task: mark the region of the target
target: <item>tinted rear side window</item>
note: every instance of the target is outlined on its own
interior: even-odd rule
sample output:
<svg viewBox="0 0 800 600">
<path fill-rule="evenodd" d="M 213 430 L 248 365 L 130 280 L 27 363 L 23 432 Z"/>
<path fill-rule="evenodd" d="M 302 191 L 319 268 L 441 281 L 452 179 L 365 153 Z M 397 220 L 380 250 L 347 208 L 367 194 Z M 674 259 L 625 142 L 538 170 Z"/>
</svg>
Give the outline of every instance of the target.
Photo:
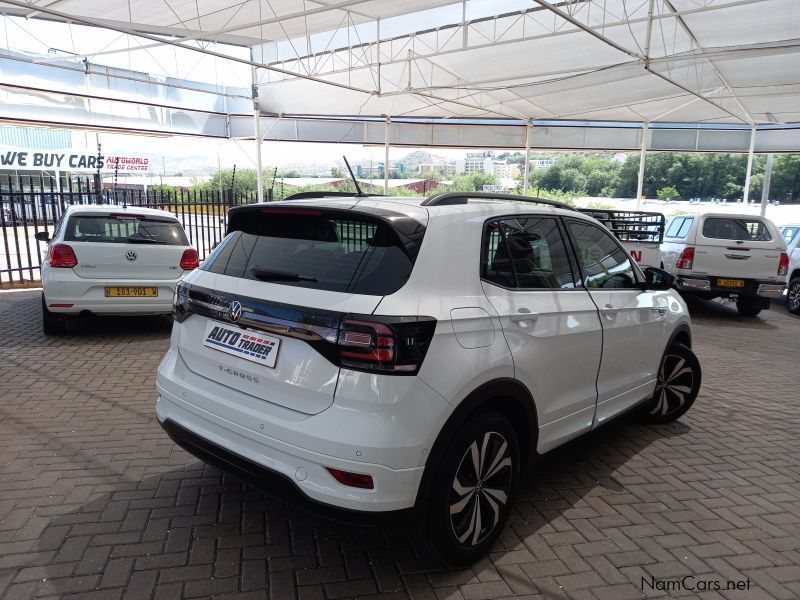
<svg viewBox="0 0 800 600">
<path fill-rule="evenodd" d="M 297 211 L 303 214 L 254 213 L 242 230 L 231 232 L 209 258 L 202 268 L 209 271 L 235 277 L 301 287 L 369 295 L 387 295 L 395 292 L 404 285 L 411 273 L 414 262 L 398 234 L 392 227 L 381 220 L 350 213 L 346 216 L 319 211 Z"/>
<path fill-rule="evenodd" d="M 185 246 L 189 245 L 183 228 L 177 221 L 165 219 L 123 215 L 75 215 L 70 217 L 67 223 L 64 236 L 64 241 L 81 242 L 112 243 L 130 243 L 172 245 L 178 245 Z"/>
<path fill-rule="evenodd" d="M 724 217 L 711 217 L 706 219 L 703 225 L 703 236 L 707 238 L 716 239 L 754 241 L 771 241 L 772 237 L 765 223 L 757 219 L 732 218 Z"/>
</svg>

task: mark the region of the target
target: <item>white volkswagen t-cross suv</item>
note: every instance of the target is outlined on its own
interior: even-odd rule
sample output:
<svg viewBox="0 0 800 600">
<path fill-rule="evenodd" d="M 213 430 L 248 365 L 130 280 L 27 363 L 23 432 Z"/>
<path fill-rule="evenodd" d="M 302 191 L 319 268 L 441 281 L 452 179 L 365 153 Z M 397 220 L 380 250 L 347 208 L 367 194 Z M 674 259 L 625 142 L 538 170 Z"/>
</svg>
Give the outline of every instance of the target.
<svg viewBox="0 0 800 600">
<path fill-rule="evenodd" d="M 640 270 L 616 239 L 599 222 L 568 207 L 537 199 L 479 193 L 444 194 L 432 198 L 318 197 L 236 207 L 229 212 L 229 234 L 200 267 L 183 279 L 176 290 L 171 346 L 159 367 L 157 417 L 175 442 L 207 462 L 274 495 L 349 522 L 378 521 L 419 523 L 435 550 L 453 564 L 474 561 L 490 547 L 506 521 L 520 476 L 533 458 L 631 409 L 651 424 L 678 419 L 692 404 L 700 387 L 701 369 L 692 351 L 689 319 L 684 302 L 670 287 L 672 277 L 658 269 Z"/>
</svg>

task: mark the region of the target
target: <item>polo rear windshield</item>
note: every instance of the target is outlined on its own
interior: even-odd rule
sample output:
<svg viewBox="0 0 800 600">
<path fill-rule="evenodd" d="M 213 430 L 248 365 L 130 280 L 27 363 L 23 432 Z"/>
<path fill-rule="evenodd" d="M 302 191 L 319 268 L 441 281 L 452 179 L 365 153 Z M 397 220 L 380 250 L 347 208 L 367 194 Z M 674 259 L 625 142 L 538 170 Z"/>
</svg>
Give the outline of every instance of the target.
<svg viewBox="0 0 800 600">
<path fill-rule="evenodd" d="M 179 222 L 175 220 L 131 214 L 109 214 L 107 215 L 73 215 L 68 219 L 64 235 L 64 241 L 73 242 L 117 243 L 170 245 L 189 246 L 185 232 Z"/>
<path fill-rule="evenodd" d="M 384 219 L 346 210 L 255 208 L 231 217 L 231 231 L 202 266 L 203 270 L 235 277 L 299 287 L 367 295 L 389 295 L 400 289 L 410 276 L 424 229 L 420 224 L 417 233 L 410 236 L 394 227 Z"/>
<path fill-rule="evenodd" d="M 722 217 L 708 217 L 703 224 L 703 236 L 707 238 L 716 239 L 747 241 L 771 241 L 772 237 L 765 222 L 757 219 Z"/>
</svg>

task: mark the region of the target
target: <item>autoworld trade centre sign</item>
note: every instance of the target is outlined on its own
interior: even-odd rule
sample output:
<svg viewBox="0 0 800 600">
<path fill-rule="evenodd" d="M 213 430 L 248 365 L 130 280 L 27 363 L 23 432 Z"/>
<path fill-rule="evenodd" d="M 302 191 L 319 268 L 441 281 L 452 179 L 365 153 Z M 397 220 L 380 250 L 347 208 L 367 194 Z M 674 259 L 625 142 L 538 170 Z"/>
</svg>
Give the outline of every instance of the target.
<svg viewBox="0 0 800 600">
<path fill-rule="evenodd" d="M 0 168 L 19 170 L 50 170 L 73 171 L 95 171 L 99 170 L 107 172 L 149 172 L 149 157 L 129 155 L 105 155 L 82 150 L 44 151 L 24 149 L 0 149 Z"/>
</svg>

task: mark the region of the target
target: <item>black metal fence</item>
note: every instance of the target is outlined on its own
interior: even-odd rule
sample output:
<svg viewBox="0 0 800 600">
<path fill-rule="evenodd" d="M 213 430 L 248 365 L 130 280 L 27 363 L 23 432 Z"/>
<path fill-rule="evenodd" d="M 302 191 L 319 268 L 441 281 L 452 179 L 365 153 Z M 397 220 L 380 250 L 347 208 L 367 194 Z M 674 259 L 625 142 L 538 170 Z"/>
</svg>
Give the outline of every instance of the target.
<svg viewBox="0 0 800 600">
<path fill-rule="evenodd" d="M 93 189 L 89 182 L 77 183 L 59 191 L 41 181 L 41 185 L 31 177 L 30 186 L 7 186 L 0 193 L 0 289 L 36 285 L 41 278 L 41 260 L 46 246 L 35 239 L 35 234 L 42 231 L 52 234 L 55 225 L 67 206 L 75 204 L 101 204 L 139 206 L 166 210 L 174 214 L 182 223 L 192 244 L 198 251 L 202 260 L 224 236 L 227 225 L 227 211 L 234 205 L 256 202 L 253 194 L 239 193 L 232 190 L 167 190 Z"/>
</svg>

